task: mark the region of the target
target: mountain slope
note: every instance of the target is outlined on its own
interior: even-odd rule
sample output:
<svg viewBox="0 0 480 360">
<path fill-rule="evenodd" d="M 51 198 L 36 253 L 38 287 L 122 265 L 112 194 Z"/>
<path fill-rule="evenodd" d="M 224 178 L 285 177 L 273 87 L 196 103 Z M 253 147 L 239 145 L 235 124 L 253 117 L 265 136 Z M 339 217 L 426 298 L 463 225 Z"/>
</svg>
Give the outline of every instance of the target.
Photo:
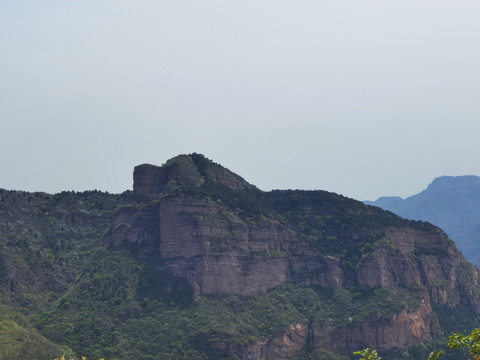
<svg viewBox="0 0 480 360">
<path fill-rule="evenodd" d="M 48 341 L 35 330 L 31 322 L 31 316 L 50 308 L 57 300 L 75 281 L 92 252 L 101 247 L 101 237 L 108 228 L 113 211 L 129 197 L 129 193 L 114 195 L 93 191 L 81 193 L 65 192 L 54 195 L 0 189 L 0 339 L 0 359 L 23 359 L 27 358 L 52 359 L 65 352 L 69 354 L 68 346 L 60 347 Z"/>
<path fill-rule="evenodd" d="M 146 164 L 135 167 L 133 192 L 120 195 L 100 194 L 82 194 L 45 195 L 47 201 L 55 201 L 47 213 L 59 216 L 29 216 L 22 219 L 30 228 L 34 222 L 51 240 L 45 243 L 42 231 L 36 238 L 20 231 L 14 241 L 5 241 L 3 251 L 26 253 L 5 267 L 12 278 L 22 268 L 53 274 L 60 271 L 67 275 L 54 282 L 59 285 L 40 287 L 31 275 L 19 277 L 13 289 L 8 282 L 2 285 L 4 300 L 18 311 L 26 311 L 28 322 L 46 338 L 89 358 L 124 359 L 322 359 L 343 359 L 353 351 L 368 346 L 395 354 L 402 358 L 425 358 L 430 345 L 453 329 L 463 331 L 474 327 L 480 310 L 480 292 L 477 269 L 466 261 L 443 231 L 427 223 L 406 220 L 389 212 L 325 191 L 282 191 L 262 192 L 237 175 L 198 154 L 177 156 L 160 167 Z M 18 201 L 3 208 L 4 214 L 11 214 L 6 226 L 0 228 L 0 240 L 9 237 L 9 230 L 24 210 L 34 214 L 26 201 L 19 206 Z M 30 261 L 24 245 L 26 240 L 28 249 L 42 245 L 41 260 Z M 39 289 L 27 308 L 20 300 L 35 287 Z M 66 221 L 82 209 L 81 221 Z M 62 231 L 52 232 L 49 224 L 52 220 L 55 228 L 64 226 Z M 31 209 L 44 207 L 39 201 Z M 51 250 L 63 240 L 67 244 Z"/>
<path fill-rule="evenodd" d="M 40 322 L 40 330 L 50 338 L 61 342 L 67 327 L 81 327 L 82 331 L 70 332 L 69 344 L 76 350 L 79 343 L 93 343 L 100 348 L 86 348 L 90 354 L 118 357 L 189 359 L 219 358 L 274 359 L 300 355 L 306 349 L 326 349 L 339 353 L 347 353 L 365 346 L 386 349 L 410 346 L 442 336 L 442 326 L 433 308 L 446 312 L 464 310 L 464 317 L 476 318 L 479 307 L 477 270 L 466 262 L 443 232 L 430 224 L 405 220 L 390 213 L 335 194 L 321 191 L 282 191 L 262 192 L 222 167 L 199 155 L 184 155 L 170 160 L 164 166 L 140 165 L 134 171 L 133 202 L 115 210 L 110 229 L 102 239 L 107 247 L 98 254 L 57 308 Z M 457 317 L 457 326 L 461 326 L 462 317 Z"/>
<path fill-rule="evenodd" d="M 445 230 L 448 235 L 456 242 L 457 246 L 467 259 L 476 265 L 480 267 L 480 215 L 480 178 L 476 176 L 444 176 L 435 179 L 425 190 L 418 194 L 405 199 L 397 197 L 380 198 L 373 202 L 364 202 L 393 212 L 403 217 L 416 220 L 428 221 Z"/>
</svg>

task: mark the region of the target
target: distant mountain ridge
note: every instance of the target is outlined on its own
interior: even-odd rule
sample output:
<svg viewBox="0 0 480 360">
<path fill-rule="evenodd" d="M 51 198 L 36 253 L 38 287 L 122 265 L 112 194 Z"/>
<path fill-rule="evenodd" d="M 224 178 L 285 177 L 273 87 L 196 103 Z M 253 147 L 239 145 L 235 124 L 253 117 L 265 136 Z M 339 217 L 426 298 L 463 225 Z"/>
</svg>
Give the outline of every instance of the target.
<svg viewBox="0 0 480 360">
<path fill-rule="evenodd" d="M 456 242 L 457 246 L 467 259 L 476 265 L 480 267 L 480 177 L 472 175 L 464 176 L 444 176 L 436 178 L 424 191 L 405 199 L 398 197 L 381 197 L 375 201 L 365 201 L 366 204 L 378 206 L 406 218 L 416 220 L 427 221 L 441 228 Z"/>
</svg>

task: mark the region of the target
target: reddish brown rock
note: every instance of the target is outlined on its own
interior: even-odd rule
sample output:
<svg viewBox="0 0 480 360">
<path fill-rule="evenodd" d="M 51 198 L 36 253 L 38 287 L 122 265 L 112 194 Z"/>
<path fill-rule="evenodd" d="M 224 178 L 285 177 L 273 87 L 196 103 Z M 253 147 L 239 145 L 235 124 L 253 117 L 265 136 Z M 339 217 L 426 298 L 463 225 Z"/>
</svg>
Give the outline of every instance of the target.
<svg viewBox="0 0 480 360">
<path fill-rule="evenodd" d="M 300 352 L 307 341 L 308 333 L 308 329 L 306 325 L 300 324 L 292 324 L 282 336 L 277 338 L 274 338 L 268 342 L 265 346 L 264 354 L 266 359 L 276 359 L 285 358 L 296 355 Z"/>
<path fill-rule="evenodd" d="M 392 319 L 378 318 L 371 318 L 361 324 L 356 324 L 344 327 L 331 333 L 330 332 L 320 333 L 315 333 L 314 340 L 316 346 L 340 351 L 349 352 L 368 347 L 379 349 L 389 349 L 395 347 L 407 347 L 430 339 L 435 336 L 440 334 L 440 328 L 436 317 L 432 314 L 432 310 L 428 299 L 424 299 L 418 308 L 414 309 L 403 309 L 400 313 L 393 315 Z"/>
<path fill-rule="evenodd" d="M 233 189 L 241 189 L 254 186 L 249 184 L 239 176 L 231 172 L 227 169 L 204 158 L 203 155 L 195 154 L 190 155 L 180 155 L 170 160 L 164 165 L 160 167 L 148 164 L 143 164 L 135 167 L 134 172 L 134 193 L 138 198 L 147 197 L 161 193 L 169 183 L 174 183 L 190 185 L 200 184 L 206 181 L 218 183 Z"/>
<path fill-rule="evenodd" d="M 317 286 L 334 290 L 350 286 L 371 289 L 389 287 L 414 287 L 424 289 L 423 301 L 415 308 L 405 308 L 391 317 L 371 316 L 361 322 L 332 327 L 327 324 L 320 330 L 312 330 L 301 324 L 293 324 L 279 337 L 262 340 L 241 348 L 229 343 L 211 343 L 212 348 L 219 352 L 233 350 L 244 359 L 273 359 L 291 356 L 299 353 L 308 340 L 316 346 L 338 351 L 351 351 L 367 347 L 382 349 L 408 346 L 430 339 L 439 334 L 440 329 L 430 302 L 453 305 L 459 302 L 459 293 L 466 295 L 474 308 L 480 310 L 479 294 L 469 288 L 469 284 L 478 284 L 478 270 L 466 262 L 453 243 L 441 230 L 433 227 L 390 227 L 363 248 L 357 262 L 345 265 L 338 252 L 330 256 L 309 246 L 288 222 L 282 223 L 273 216 L 246 216 L 241 209 L 229 206 L 214 196 L 196 196 L 195 189 L 206 182 L 220 185 L 220 192 L 226 188 L 236 191 L 253 187 L 223 167 L 193 156 L 184 156 L 173 159 L 162 167 L 142 165 L 134 169 L 134 193 L 139 202 L 117 210 L 110 230 L 103 241 L 113 248 L 128 247 L 142 256 L 157 257 L 174 276 L 185 280 L 191 286 L 194 298 L 207 294 L 232 294 L 244 296 L 255 295 L 290 281 L 303 286 Z M 316 208 L 307 203 L 295 205 L 301 217 L 313 217 L 316 221 L 325 223 L 334 209 L 334 204 L 321 204 Z M 363 233 L 349 232 L 342 223 L 338 228 L 350 236 L 347 240 L 359 238 Z M 183 187 L 191 187 L 193 195 L 179 191 Z M 332 243 L 339 240 L 334 236 L 330 236 Z"/>
</svg>

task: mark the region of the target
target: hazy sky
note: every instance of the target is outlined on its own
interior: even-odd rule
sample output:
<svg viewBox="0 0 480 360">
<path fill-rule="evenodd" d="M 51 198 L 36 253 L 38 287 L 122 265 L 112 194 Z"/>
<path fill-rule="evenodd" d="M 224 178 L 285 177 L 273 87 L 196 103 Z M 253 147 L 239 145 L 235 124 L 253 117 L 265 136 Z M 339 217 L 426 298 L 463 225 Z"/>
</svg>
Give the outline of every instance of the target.
<svg viewBox="0 0 480 360">
<path fill-rule="evenodd" d="M 176 154 L 198 152 L 234 171 L 263 190 L 275 188 L 324 189 L 362 200 L 387 195 L 409 196 L 422 190 L 438 175 L 480 175 L 480 8 L 479 0 L 381 0 L 329 1 L 319 0 L 189 0 L 127 0 L 41 0 L 0 0 L 0 114 L 1 128 L 0 157 L 1 165 L 0 188 L 54 193 L 64 190 L 106 190 L 117 193 L 131 188 L 133 166 L 143 163 L 161 164 Z"/>
</svg>

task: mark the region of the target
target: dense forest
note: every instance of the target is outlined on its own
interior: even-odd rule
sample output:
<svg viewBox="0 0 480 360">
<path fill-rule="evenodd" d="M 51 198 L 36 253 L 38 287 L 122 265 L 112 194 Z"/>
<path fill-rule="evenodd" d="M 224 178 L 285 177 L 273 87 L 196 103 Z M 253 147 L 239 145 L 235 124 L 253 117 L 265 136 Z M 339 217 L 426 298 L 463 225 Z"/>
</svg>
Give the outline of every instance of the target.
<svg viewBox="0 0 480 360">
<path fill-rule="evenodd" d="M 335 194 L 323 191 L 261 191 L 238 176 L 198 154 L 175 157 L 162 166 L 140 165 L 134 171 L 134 190 L 115 195 L 97 191 L 50 194 L 0 190 L 0 359 L 53 359 L 61 356 L 94 359 L 352 359 L 354 351 L 370 347 L 389 359 L 426 359 L 432 350 L 442 351 L 452 330 L 468 333 L 478 326 L 480 301 L 477 269 L 466 261 L 443 231 L 428 223 L 406 220 L 390 212 Z M 454 359 L 457 353 L 445 352 L 441 357 Z"/>
</svg>

